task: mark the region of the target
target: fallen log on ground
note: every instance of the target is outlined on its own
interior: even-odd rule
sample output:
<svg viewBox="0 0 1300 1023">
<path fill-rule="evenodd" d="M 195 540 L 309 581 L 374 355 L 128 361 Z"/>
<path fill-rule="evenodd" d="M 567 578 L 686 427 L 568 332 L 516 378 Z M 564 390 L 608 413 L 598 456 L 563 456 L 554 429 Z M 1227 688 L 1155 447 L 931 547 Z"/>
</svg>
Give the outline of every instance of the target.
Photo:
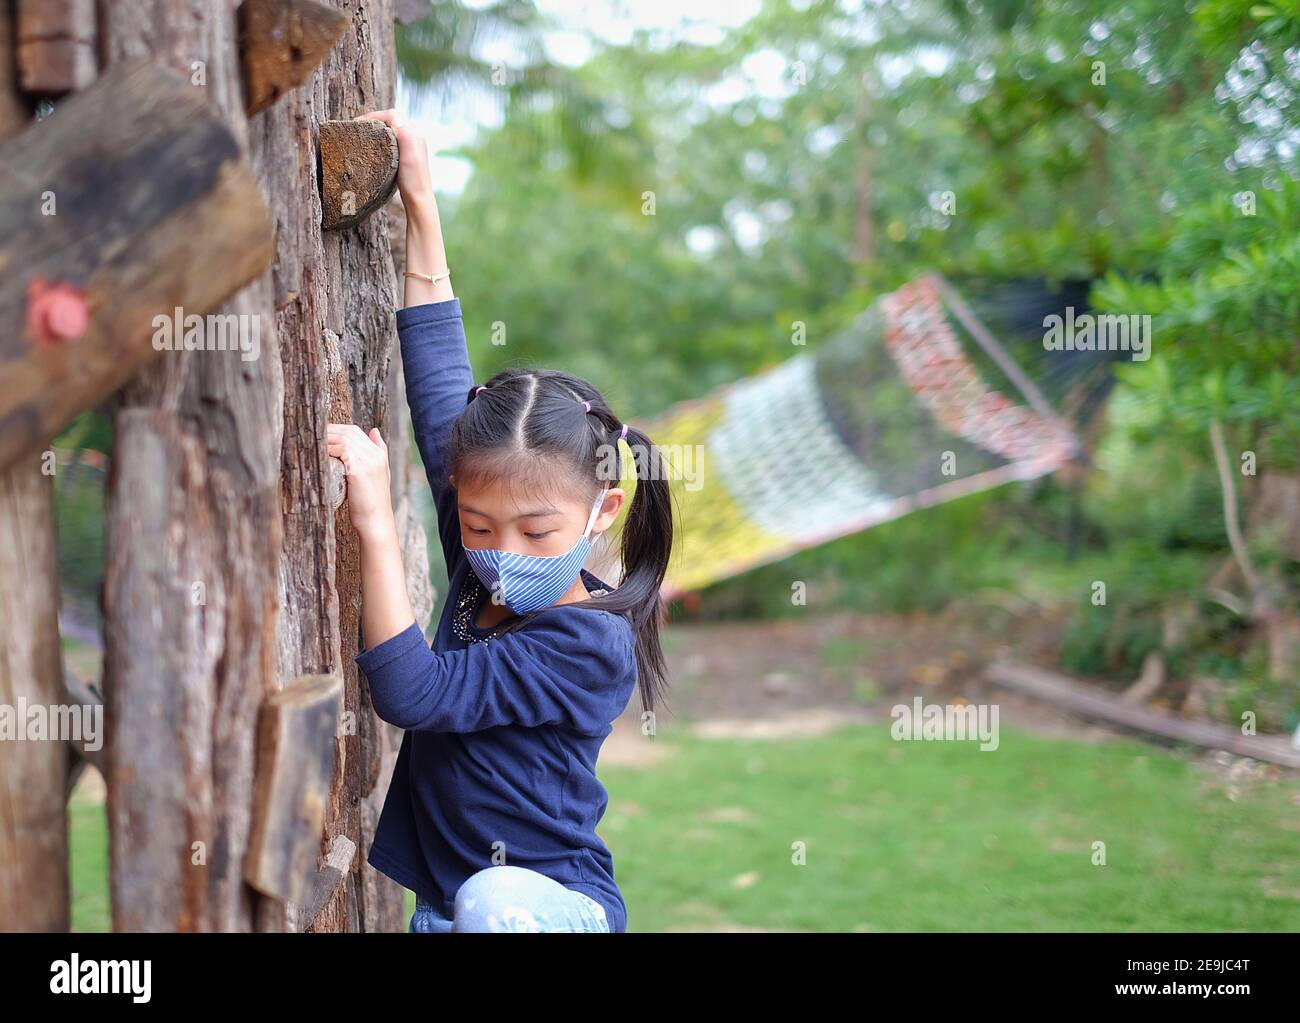
<svg viewBox="0 0 1300 1023">
<path fill-rule="evenodd" d="M 1028 666 L 1005 662 L 995 662 L 987 667 L 984 674 L 989 681 L 1047 701 L 1076 713 L 1142 732 L 1291 767 L 1300 768 L 1300 751 L 1294 748 L 1287 737 L 1244 735 L 1233 729 L 1205 722 L 1187 720 L 1122 702 L 1121 697 L 1102 692 L 1061 675 Z"/>
</svg>

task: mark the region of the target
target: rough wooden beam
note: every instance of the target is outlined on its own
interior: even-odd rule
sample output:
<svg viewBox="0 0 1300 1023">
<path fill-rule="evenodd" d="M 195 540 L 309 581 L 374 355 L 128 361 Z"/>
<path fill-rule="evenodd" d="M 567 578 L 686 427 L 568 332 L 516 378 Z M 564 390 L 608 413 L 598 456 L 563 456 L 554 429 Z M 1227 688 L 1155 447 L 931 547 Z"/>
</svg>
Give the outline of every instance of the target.
<svg viewBox="0 0 1300 1023">
<path fill-rule="evenodd" d="M 246 0 L 239 8 L 239 42 L 246 112 L 250 116 L 272 105 L 281 95 L 304 84 L 339 41 L 350 22 L 341 11 L 312 0 Z"/>
<path fill-rule="evenodd" d="M 64 705 L 57 620 L 58 598 L 51 479 L 42 475 L 35 459 L 0 474 L 0 702 L 17 734 L 0 731 L 0 931 L 66 931 L 68 927 L 68 855 L 65 801 L 68 761 L 63 737 L 44 733 L 25 734 L 30 721 L 18 713 L 20 705 L 39 713 L 52 729 L 63 716 L 53 709 Z"/>
<path fill-rule="evenodd" d="M 132 702 L 136 692 L 181 712 L 195 702 L 184 741 L 110 742 L 109 804 L 121 807 L 109 816 L 114 929 L 250 932 L 268 915 L 271 930 L 284 905 L 249 888 L 242 876 L 255 776 L 257 717 L 263 700 L 277 688 L 274 670 L 280 560 L 279 454 L 283 424 L 276 309 L 271 299 L 271 273 L 263 272 L 211 311 L 203 349 L 166 353 L 154 359 L 123 387 L 116 402 L 115 438 L 132 429 L 123 417 L 133 410 L 157 412 L 170 445 L 182 444 L 186 458 L 162 463 L 154 487 L 171 493 L 171 523 L 145 538 L 136 531 L 140 496 L 121 486 L 106 501 L 106 562 L 113 564 L 123 602 L 105 611 L 105 633 L 124 638 L 117 657 L 105 659 L 105 697 Z M 107 66 L 142 55 L 175 68 L 245 153 L 250 142 L 237 48 L 236 0 L 116 0 L 100 4 L 101 55 Z M 216 330 L 231 321 L 258 330 L 257 358 L 220 350 Z M 300 218 L 292 208 L 272 204 L 281 226 Z M 142 723 L 117 721 L 109 726 L 137 739 Z M 159 663 L 179 692 L 158 692 Z M 171 798 L 176 776 L 191 795 L 188 804 Z M 144 842 L 135 834 L 144 822 L 159 840 Z M 191 231 L 190 246 L 208 248 L 210 238 Z M 261 168 L 254 173 L 260 195 L 268 194 Z M 157 603 L 125 597 L 133 593 L 157 595 Z M 191 441 L 198 441 L 195 464 L 189 461 Z M 177 877 L 189 887 L 177 898 Z M 201 628 L 203 644 L 189 646 Z M 142 917 L 158 926 L 139 928 Z M 260 200 L 248 189 L 244 202 Z"/>
<path fill-rule="evenodd" d="M 17 0 L 17 60 L 22 90 L 33 94 L 57 96 L 88 87 L 94 80 L 97 72 L 95 0 Z"/>
<path fill-rule="evenodd" d="M 395 72 L 392 0 L 332 0 L 351 18 L 348 31 L 309 80 L 249 122 L 250 159 L 281 218 L 272 283 L 284 382 L 284 438 L 280 482 L 284 515 L 282 604 L 279 619 L 277 676 L 282 684 L 302 675 L 336 673 L 344 680 L 345 711 L 357 725 L 339 740 L 340 758 L 326 812 L 325 836 L 345 836 L 357 846 L 356 860 L 310 925 L 313 931 L 404 932 L 403 888 L 365 861 L 403 733 L 374 717 L 353 659 L 359 647 L 359 548 L 345 508 L 331 509 L 342 488 L 330 487 L 331 466 L 324 441 L 327 422 L 349 422 L 396 432 L 385 376 L 396 341 L 392 312 L 399 304 L 387 241 L 387 217 L 377 213 L 348 231 L 321 231 L 318 122 L 352 118 L 365 111 L 393 107 Z M 302 930 L 303 906 L 260 897 L 264 903 L 286 906 L 284 929 Z"/>
<path fill-rule="evenodd" d="M 235 139 L 202 94 L 175 73 L 142 59 L 117 65 L 90 88 L 61 103 L 57 113 L 0 147 L 0 377 L 0 469 L 45 444 L 78 414 L 106 397 L 173 341 L 171 358 L 187 326 L 173 322 L 176 308 L 186 317 L 207 314 L 268 266 L 273 254 L 272 222 L 263 197 Z M 164 333 L 155 321 L 162 314 L 172 326 Z M 239 361 L 241 351 L 224 356 Z"/>
<path fill-rule="evenodd" d="M 376 120 L 337 120 L 322 122 L 320 126 L 320 175 L 322 194 L 322 227 L 327 230 L 350 227 L 363 220 L 386 203 L 395 190 L 398 162 L 398 150 L 395 136 L 388 126 Z"/>
<path fill-rule="evenodd" d="M 1126 704 L 1119 698 L 1052 672 L 999 661 L 986 668 L 985 676 L 991 681 L 1047 701 L 1079 714 L 1145 733 L 1293 767 L 1300 767 L 1300 751 L 1292 747 L 1285 737 L 1243 735 L 1239 731 L 1210 723 L 1183 719 Z"/>
<path fill-rule="evenodd" d="M 118 931 L 189 932 L 210 930 L 211 874 L 225 857 L 214 800 L 214 705 L 219 698 L 215 677 L 222 650 L 226 594 L 216 562 L 219 537 L 207 495 L 205 444 L 200 433 L 163 410 L 135 408 L 120 411 L 115 420 L 114 454 L 105 504 L 112 508 L 120 495 L 129 495 L 131 515 L 107 516 L 104 590 L 106 718 L 110 724 L 106 755 L 113 928 Z"/>
<path fill-rule="evenodd" d="M 249 842 L 244 861 L 244 879 L 262 893 L 302 904 L 309 901 L 319 856 L 324 818 L 336 756 L 336 737 L 342 704 L 342 679 L 335 674 L 300 677 L 269 697 L 262 706 L 258 726 L 257 777 Z"/>
</svg>

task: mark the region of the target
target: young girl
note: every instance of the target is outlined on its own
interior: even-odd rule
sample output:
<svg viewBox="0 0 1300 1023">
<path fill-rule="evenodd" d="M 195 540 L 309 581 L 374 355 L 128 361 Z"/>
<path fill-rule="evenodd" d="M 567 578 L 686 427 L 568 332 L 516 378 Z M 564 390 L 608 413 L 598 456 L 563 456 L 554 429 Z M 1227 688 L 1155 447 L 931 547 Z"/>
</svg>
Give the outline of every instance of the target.
<svg viewBox="0 0 1300 1023">
<path fill-rule="evenodd" d="M 451 594 L 430 649 L 410 609 L 390 496 L 387 451 L 379 431 L 330 423 L 327 450 L 345 464 L 351 520 L 360 538 L 364 651 L 357 656 L 378 716 L 406 730 L 367 862 L 418 896 L 409 931 L 626 931 L 626 907 L 615 881 L 611 854 L 595 832 L 608 798 L 595 773 L 598 751 L 639 681 L 642 707 L 651 712 L 667 681 L 658 633 L 663 609 L 659 595 L 673 540 L 668 481 L 649 472 L 659 459 L 637 457 L 638 483 L 622 534 L 623 579 L 616 590 L 583 568 L 594 537 L 615 522 L 626 496 L 620 487 L 619 440 L 650 454 L 650 438 L 619 420 L 596 389 L 580 378 L 546 370 L 508 369 L 474 386 L 458 299 L 453 295 L 424 143 L 390 111 L 366 114 L 393 127 L 399 146 L 398 184 L 408 219 L 406 300 L 396 319 L 416 440 L 432 488 Z"/>
</svg>

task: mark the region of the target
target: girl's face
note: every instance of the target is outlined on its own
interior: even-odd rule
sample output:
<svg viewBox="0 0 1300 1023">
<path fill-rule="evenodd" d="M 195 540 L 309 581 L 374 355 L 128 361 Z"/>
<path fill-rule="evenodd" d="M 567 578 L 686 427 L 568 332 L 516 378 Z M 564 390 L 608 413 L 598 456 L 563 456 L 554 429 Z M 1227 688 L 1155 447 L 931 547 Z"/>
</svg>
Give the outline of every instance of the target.
<svg viewBox="0 0 1300 1023">
<path fill-rule="evenodd" d="M 521 492 L 516 494 L 503 482 L 479 482 L 462 489 L 456 486 L 454 474 L 449 480 L 456 489 L 463 546 L 469 549 L 498 549 L 518 554 L 548 557 L 567 553 L 580 539 L 589 517 L 593 500 L 577 494 L 543 496 Z M 607 490 L 601 510 L 593 522 L 590 536 L 592 540 L 617 518 L 626 494 L 621 488 Z"/>
</svg>

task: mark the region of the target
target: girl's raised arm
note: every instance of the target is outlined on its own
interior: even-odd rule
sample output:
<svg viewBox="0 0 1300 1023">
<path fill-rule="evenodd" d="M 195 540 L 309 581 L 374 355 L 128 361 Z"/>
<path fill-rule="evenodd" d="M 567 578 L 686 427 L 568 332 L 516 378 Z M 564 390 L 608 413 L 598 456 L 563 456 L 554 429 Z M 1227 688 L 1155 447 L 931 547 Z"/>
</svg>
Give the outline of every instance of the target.
<svg viewBox="0 0 1300 1023">
<path fill-rule="evenodd" d="M 393 109 L 362 114 L 358 119 L 376 119 L 388 125 L 396 137 L 399 151 L 398 186 L 407 218 L 407 271 L 433 278 L 433 282 L 410 276 L 405 278 L 405 306 L 409 307 L 450 300 L 455 297 L 449 276 L 439 215 L 431 181 L 426 140 L 423 136 L 409 128 Z"/>
<path fill-rule="evenodd" d="M 406 213 L 406 259 L 408 271 L 436 279 L 432 282 L 413 276 L 405 277 L 405 305 L 396 315 L 408 403 L 417 444 L 437 510 L 440 537 L 449 573 L 463 553 L 455 495 L 448 483 L 447 449 L 452 423 L 463 411 L 473 382 L 460 307 L 451 284 L 438 208 L 432 187 L 425 139 L 402 122 L 393 109 L 362 115 L 385 123 L 394 131 L 399 147 L 398 185 Z"/>
<path fill-rule="evenodd" d="M 406 128 L 393 110 L 365 114 L 392 127 L 399 145 L 398 183 L 407 215 L 407 262 L 416 274 L 429 274 L 429 281 L 407 276 L 405 307 L 396 313 L 408 397 L 416 439 L 437 507 L 440 533 L 450 573 L 457 557 L 463 558 L 456 501 L 447 478 L 446 455 L 452 424 L 464 409 L 472 379 L 460 309 L 450 283 L 437 207 L 433 194 L 424 139 Z M 407 595 L 403 562 L 390 495 L 391 480 L 387 448 L 378 429 L 366 434 L 352 424 L 328 425 L 329 454 L 345 462 L 350 517 L 359 537 L 362 585 L 362 629 L 367 648 L 382 644 L 416 626 Z"/>
</svg>

